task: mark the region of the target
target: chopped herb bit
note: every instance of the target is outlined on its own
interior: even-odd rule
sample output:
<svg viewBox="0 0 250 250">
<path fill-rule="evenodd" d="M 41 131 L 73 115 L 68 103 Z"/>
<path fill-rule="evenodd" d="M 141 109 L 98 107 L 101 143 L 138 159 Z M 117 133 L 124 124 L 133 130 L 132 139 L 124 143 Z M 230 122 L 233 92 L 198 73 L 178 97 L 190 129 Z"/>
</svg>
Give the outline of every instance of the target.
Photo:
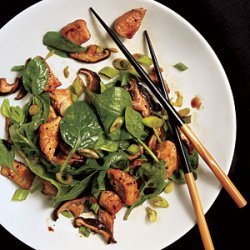
<svg viewBox="0 0 250 250">
<path fill-rule="evenodd" d="M 184 71 L 188 69 L 188 67 L 184 64 L 181 62 L 178 63 L 173 66 L 173 67 L 180 71 Z"/>
<path fill-rule="evenodd" d="M 21 201 L 26 200 L 26 199 L 30 192 L 29 190 L 25 190 L 20 188 L 16 190 L 12 198 L 12 201 Z"/>
</svg>

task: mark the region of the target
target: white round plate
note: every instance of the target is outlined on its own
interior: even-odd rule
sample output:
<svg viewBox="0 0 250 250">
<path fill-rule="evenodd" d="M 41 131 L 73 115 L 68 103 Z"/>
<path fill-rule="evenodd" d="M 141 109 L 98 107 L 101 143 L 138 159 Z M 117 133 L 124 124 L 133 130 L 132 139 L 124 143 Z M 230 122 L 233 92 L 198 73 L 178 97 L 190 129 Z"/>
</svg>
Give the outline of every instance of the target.
<svg viewBox="0 0 250 250">
<path fill-rule="evenodd" d="M 193 110 L 193 121 L 192 128 L 207 148 L 226 172 L 229 171 L 234 150 L 236 131 L 236 122 L 234 104 L 230 86 L 221 64 L 212 49 L 204 39 L 188 22 L 168 8 L 156 2 L 149 0 L 44 0 L 22 12 L 0 30 L 0 56 L 2 61 L 0 71 L 0 76 L 7 78 L 10 82 L 14 80 L 15 74 L 10 72 L 11 66 L 23 64 L 26 59 L 40 55 L 46 57 L 47 49 L 42 43 L 42 37 L 48 31 L 58 31 L 66 24 L 76 19 L 81 18 L 86 20 L 92 37 L 86 44 L 96 43 L 110 47 L 116 47 L 104 30 L 89 12 L 89 7 L 93 7 L 110 26 L 116 18 L 125 12 L 133 8 L 144 7 L 147 11 L 141 27 L 132 40 L 123 41 L 132 53 L 138 52 L 147 53 L 145 42 L 143 38 L 143 30 L 148 30 L 161 66 L 164 70 L 164 76 L 170 85 L 173 94 L 175 90 L 180 90 L 184 97 L 184 106 L 190 106 L 191 99 L 197 94 L 202 100 L 202 110 Z M 121 250 L 136 249 L 150 250 L 161 249 L 171 244 L 191 229 L 195 223 L 195 218 L 186 185 L 179 186 L 170 194 L 165 196 L 170 205 L 168 209 L 158 209 L 158 221 L 154 223 L 147 223 L 144 205 L 133 211 L 128 221 L 123 221 L 124 210 L 120 211 L 115 221 L 115 237 L 117 244 L 106 245 L 99 235 L 92 235 L 88 238 L 80 237 L 77 230 L 71 224 L 71 220 L 61 216 L 56 223 L 51 220 L 50 215 L 53 209 L 47 197 L 36 192 L 30 195 L 25 202 L 12 202 L 11 198 L 17 186 L 0 175 L 0 223 L 11 233 L 28 245 L 36 249 L 75 249 L 108 250 L 117 249 Z M 104 65 L 111 65 L 112 60 L 120 54 L 113 54 L 110 59 L 93 65 L 82 64 L 75 61 L 54 56 L 47 60 L 49 65 L 65 86 L 71 84 L 76 75 L 77 70 L 81 67 L 86 67 L 96 71 L 100 70 Z M 199 175 L 197 183 L 205 213 L 209 209 L 215 200 L 221 188 L 220 184 L 207 166 L 200 160 Z M 181 61 L 189 67 L 185 72 L 178 72 L 171 65 Z M 70 77 L 66 79 L 63 75 L 63 70 L 68 64 L 70 72 Z M 0 137 L 4 138 L 4 120 L 1 116 L 1 132 Z M 11 102 L 18 106 L 20 102 L 16 103 L 11 95 Z M 52 227 L 54 231 L 49 231 L 47 227 Z"/>
</svg>

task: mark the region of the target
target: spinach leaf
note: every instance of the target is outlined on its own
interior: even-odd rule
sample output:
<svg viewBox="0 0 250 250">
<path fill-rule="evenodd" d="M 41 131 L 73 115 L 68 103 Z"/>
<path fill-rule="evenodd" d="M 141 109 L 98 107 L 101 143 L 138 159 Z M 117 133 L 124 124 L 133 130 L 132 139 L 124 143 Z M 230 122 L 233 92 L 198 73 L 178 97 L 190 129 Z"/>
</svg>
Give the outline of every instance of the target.
<svg viewBox="0 0 250 250">
<path fill-rule="evenodd" d="M 74 199 L 83 193 L 91 184 L 93 180 L 93 178 L 96 173 L 96 171 L 92 173 L 84 178 L 80 181 L 74 183 L 73 185 L 67 193 L 63 193 L 59 195 L 55 198 L 54 205 L 55 207 L 61 203 L 62 202 L 67 200 L 71 200 Z"/>
<path fill-rule="evenodd" d="M 99 136 L 101 135 L 102 131 L 97 118 L 93 111 L 86 102 L 82 101 L 77 101 L 70 106 L 67 110 L 65 114 L 60 123 L 60 129 L 61 135 L 64 141 L 69 145 L 76 151 L 81 148 L 94 148 L 95 144 L 98 140 Z"/>
<path fill-rule="evenodd" d="M 129 166 L 128 165 L 129 163 L 128 156 L 124 151 L 120 150 L 117 152 L 111 153 L 104 158 L 104 164 L 105 168 L 106 166 L 114 168 L 124 169 Z"/>
<path fill-rule="evenodd" d="M 55 49 L 67 52 L 74 52 L 79 53 L 77 52 L 82 52 L 86 51 L 86 48 L 80 46 L 74 43 L 73 43 L 61 35 L 60 32 L 59 32 L 50 31 L 46 33 L 43 38 L 43 44 L 50 47 L 55 48 Z"/>
<path fill-rule="evenodd" d="M 105 137 L 105 135 L 101 134 L 103 135 L 99 136 L 99 140 L 97 142 L 95 146 L 95 149 L 100 149 L 104 151 L 111 152 L 115 152 L 117 151 L 119 147 L 119 143 L 118 141 L 114 141 L 109 139 Z"/>
<path fill-rule="evenodd" d="M 129 215 L 134 208 L 142 204 L 146 200 L 154 197 L 161 193 L 165 187 L 165 164 L 163 161 L 159 163 L 150 164 L 152 163 L 146 163 L 142 164 L 140 168 L 139 167 L 137 171 L 135 177 L 141 182 L 140 191 L 140 196 L 136 203 L 134 203 L 131 207 L 130 206 L 126 212 L 124 219 L 127 220 Z"/>
<path fill-rule="evenodd" d="M 17 119 L 18 117 L 16 113 L 16 121 L 14 120 L 14 116 L 12 116 L 12 112 L 10 117 L 13 118 L 10 120 L 14 121 L 14 124 L 10 126 L 9 131 L 10 137 L 13 143 L 17 148 L 18 150 L 22 151 L 26 154 L 28 155 L 39 154 L 39 150 L 37 146 L 37 130 L 41 124 L 45 122 L 47 119 L 49 115 L 50 102 L 49 95 L 48 93 L 43 93 L 39 96 L 34 96 L 33 99 L 33 103 L 39 106 L 39 111 L 36 115 L 32 116 L 32 118 L 30 122 L 19 124 L 21 123 L 17 123 Z M 23 116 L 23 121 L 27 119 L 24 114 L 28 112 L 22 110 L 21 108 Z M 26 106 L 25 109 L 28 109 L 28 106 Z M 29 105 L 31 104 L 30 102 Z"/>
<path fill-rule="evenodd" d="M 45 62 L 41 57 L 38 56 L 28 62 L 23 73 L 23 84 L 24 88 L 32 94 L 34 95 L 38 95 L 42 93 L 44 89 L 48 82 L 48 69 Z"/>
<path fill-rule="evenodd" d="M 80 175 L 78 174 L 84 175 L 88 175 L 96 171 L 103 171 L 108 169 L 108 167 L 104 166 L 100 166 L 95 159 L 87 159 L 84 165 L 75 168 L 71 166 L 66 168 L 65 171 L 65 172 L 70 174 L 73 175 Z"/>
<path fill-rule="evenodd" d="M 113 87 L 115 88 L 108 88 L 101 94 L 96 94 L 92 92 L 87 93 L 90 95 L 92 102 L 95 107 L 102 122 L 105 131 L 107 135 L 112 136 L 109 131 L 110 127 L 116 118 L 122 116 L 126 107 L 132 105 L 132 100 L 130 95 L 127 91 L 122 88 L 118 87 Z M 117 136 L 111 138 L 115 140 L 119 139 L 120 135 L 121 134 L 117 133 Z M 118 130 L 115 132 L 119 132 L 119 128 Z"/>
<path fill-rule="evenodd" d="M 184 150 L 186 154 L 188 162 L 189 162 L 190 169 L 194 176 L 195 180 L 197 179 L 198 175 L 197 176 L 196 170 L 198 166 L 199 159 L 198 152 L 194 149 L 192 153 L 193 154 L 189 154 L 189 153 L 186 147 L 184 147 Z M 180 166 L 171 176 L 170 179 L 179 184 L 185 184 L 186 182 L 185 176 L 184 172 Z"/>
<path fill-rule="evenodd" d="M 61 50 L 48 46 L 47 49 L 52 52 L 52 53 L 57 55 L 63 58 L 68 58 L 69 57 L 67 52 Z"/>
<path fill-rule="evenodd" d="M 11 113 L 10 108 L 10 104 L 9 99 L 5 98 L 2 103 L 1 108 L 1 112 L 3 116 L 9 118 L 10 116 L 10 111 Z"/>
<path fill-rule="evenodd" d="M 10 107 L 10 115 L 9 117 L 12 123 L 18 124 L 22 124 L 23 123 L 25 119 L 25 115 L 22 108 L 18 106 L 14 107 L 12 107 L 14 106 Z"/>
<path fill-rule="evenodd" d="M 1 139 L 0 142 L 0 165 L 9 167 L 10 168 L 15 171 L 16 171 L 13 166 L 13 164 L 15 156 L 15 152 L 13 148 L 5 145 L 4 140 Z"/>
<path fill-rule="evenodd" d="M 34 96 L 33 99 L 33 104 L 37 105 L 39 108 L 39 109 L 38 113 L 32 116 L 32 121 L 36 121 L 40 123 L 41 124 L 47 121 L 48 117 L 49 117 L 50 109 L 50 97 L 48 93 L 42 93 L 42 94 L 38 96 Z"/>
<path fill-rule="evenodd" d="M 96 178 L 94 179 L 91 190 L 91 195 L 95 197 L 97 200 L 101 192 L 102 191 L 106 189 L 105 179 L 106 175 L 106 171 L 100 171 Z"/>
<path fill-rule="evenodd" d="M 131 107 L 127 107 L 125 113 L 125 124 L 127 129 L 129 133 L 137 139 L 144 139 L 147 134 L 144 129 L 144 126 L 142 122 L 142 117 L 140 113 L 136 111 L 132 108 Z"/>
<path fill-rule="evenodd" d="M 138 75 L 136 71 L 130 70 L 120 70 L 119 81 L 120 79 L 121 85 L 122 86 L 124 86 L 129 84 L 132 78 L 135 79 L 136 79 L 137 83 L 138 82 L 140 81 Z"/>
</svg>

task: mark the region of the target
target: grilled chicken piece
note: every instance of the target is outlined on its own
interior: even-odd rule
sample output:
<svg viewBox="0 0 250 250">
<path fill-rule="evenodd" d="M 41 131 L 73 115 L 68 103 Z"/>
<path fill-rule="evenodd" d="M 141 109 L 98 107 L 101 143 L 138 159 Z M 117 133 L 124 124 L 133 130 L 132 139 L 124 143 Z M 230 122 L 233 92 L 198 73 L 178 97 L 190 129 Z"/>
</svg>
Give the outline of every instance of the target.
<svg viewBox="0 0 250 250">
<path fill-rule="evenodd" d="M 133 38 L 133 37 L 140 27 L 141 24 L 146 12 L 146 10 L 142 8 L 137 8 L 139 9 L 133 9 L 125 13 L 121 16 L 115 20 L 114 24 L 114 28 L 117 33 L 122 37 L 128 38 L 129 39 Z"/>
<path fill-rule="evenodd" d="M 80 45 L 89 40 L 91 36 L 89 31 L 87 27 L 87 23 L 83 20 L 82 19 L 78 19 L 73 22 L 68 24 L 64 27 L 62 28 L 60 32 L 61 34 L 62 35 L 70 41 L 78 45 Z"/>
<path fill-rule="evenodd" d="M 53 107 L 57 110 L 58 113 L 62 116 L 64 115 L 67 108 L 72 105 L 73 102 L 71 97 L 71 93 L 69 89 L 55 89 L 54 91 L 50 93 L 50 95 L 52 102 Z"/>
<path fill-rule="evenodd" d="M 58 87 L 62 85 L 62 84 L 54 74 L 48 64 L 46 62 L 46 66 L 48 70 L 48 81 L 47 85 L 46 85 L 44 90 L 47 92 L 51 92 L 55 90 Z"/>
<path fill-rule="evenodd" d="M 139 192 L 137 183 L 135 179 L 130 175 L 129 174 L 117 169 L 111 169 L 107 171 L 107 173 L 111 184 L 115 191 L 121 198 L 126 205 L 130 206 L 134 204 L 137 200 L 139 197 Z"/>
<path fill-rule="evenodd" d="M 179 164 L 177 152 L 176 147 L 174 143 L 168 140 L 167 141 L 161 142 L 161 143 L 157 145 L 156 151 L 157 157 L 161 160 L 165 161 L 166 167 L 166 179 L 170 177 L 174 171 L 178 168 Z"/>
<path fill-rule="evenodd" d="M 137 84 L 135 79 L 131 79 L 130 84 L 130 88 L 129 90 L 131 94 L 132 98 L 132 105 L 133 109 L 138 111 L 142 113 L 143 117 L 145 117 L 149 116 L 151 111 L 149 102 L 148 101 L 140 92 Z"/>
<path fill-rule="evenodd" d="M 57 116 L 57 115 L 54 108 L 50 105 L 50 109 L 49 116 L 47 120 L 47 122 L 48 122 L 58 117 Z"/>
<path fill-rule="evenodd" d="M 59 139 L 59 124 L 61 120 L 61 117 L 58 116 L 57 118 L 46 123 L 41 125 L 39 128 L 39 143 L 41 150 L 49 161 L 50 161 L 53 159 L 55 152 L 57 145 L 58 147 Z"/>
<path fill-rule="evenodd" d="M 31 186 L 33 182 L 34 178 L 34 175 L 28 167 L 22 163 L 16 160 L 15 160 L 13 165 L 16 170 L 16 172 L 15 172 L 8 167 L 6 166 L 2 166 L 1 170 L 1 174 L 14 182 L 22 188 L 26 190 L 28 190 Z"/>
<path fill-rule="evenodd" d="M 114 215 L 118 212 L 119 212 L 122 207 L 124 206 L 123 202 L 119 196 L 115 193 L 111 191 L 102 191 L 99 200 L 99 204 L 112 215 Z"/>
</svg>

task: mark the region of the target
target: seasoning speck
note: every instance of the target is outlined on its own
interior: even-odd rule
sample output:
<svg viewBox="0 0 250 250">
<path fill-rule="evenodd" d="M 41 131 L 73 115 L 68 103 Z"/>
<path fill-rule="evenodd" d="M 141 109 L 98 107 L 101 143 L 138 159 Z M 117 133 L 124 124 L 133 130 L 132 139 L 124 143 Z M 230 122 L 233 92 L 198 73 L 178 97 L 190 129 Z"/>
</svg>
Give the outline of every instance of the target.
<svg viewBox="0 0 250 250">
<path fill-rule="evenodd" d="M 53 232 L 54 232 L 54 230 L 50 225 L 48 228 L 48 231 Z"/>
<path fill-rule="evenodd" d="M 199 110 L 200 109 L 202 104 L 201 99 L 199 96 L 195 96 L 191 101 L 191 104 L 192 108 L 195 108 Z"/>
</svg>

